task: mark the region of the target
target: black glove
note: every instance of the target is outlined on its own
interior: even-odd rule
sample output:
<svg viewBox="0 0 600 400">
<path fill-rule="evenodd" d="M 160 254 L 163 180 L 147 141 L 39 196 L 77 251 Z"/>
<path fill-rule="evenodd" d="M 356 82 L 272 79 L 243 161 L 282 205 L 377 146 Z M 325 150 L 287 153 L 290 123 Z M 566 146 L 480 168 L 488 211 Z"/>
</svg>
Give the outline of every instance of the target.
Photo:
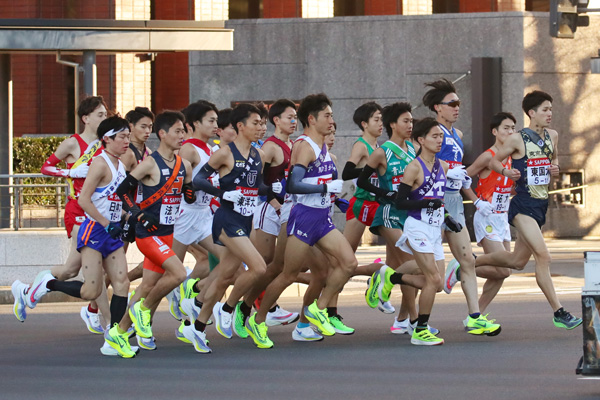
<svg viewBox="0 0 600 400">
<path fill-rule="evenodd" d="M 108 226 L 105 227 L 106 232 L 110 235 L 111 238 L 116 239 L 120 238 L 123 232 L 123 231 L 119 223 L 115 222 L 110 222 Z"/>
<path fill-rule="evenodd" d="M 123 231 L 122 236 L 123 241 L 131 243 L 135 241 L 135 228 L 137 219 L 130 215 L 128 219 L 122 218 L 121 223 L 121 227 Z"/>
<path fill-rule="evenodd" d="M 452 231 L 457 233 L 461 231 L 463 227 L 463 226 L 447 213 L 446 212 L 444 222 L 447 228 Z"/>
<path fill-rule="evenodd" d="M 441 199 L 432 199 L 430 200 L 425 200 L 423 201 L 427 201 L 426 208 L 438 209 L 444 205 L 443 200 Z"/>
<path fill-rule="evenodd" d="M 196 201 L 196 197 L 195 192 L 193 188 L 192 181 L 182 185 L 183 195 L 184 199 L 186 203 L 191 204 L 195 202 Z"/>
<path fill-rule="evenodd" d="M 152 233 L 158 230 L 159 226 L 159 224 L 155 219 L 150 216 L 144 214 L 140 214 L 138 218 L 138 223 L 140 223 L 143 227 L 145 229 L 150 233 Z"/>
</svg>

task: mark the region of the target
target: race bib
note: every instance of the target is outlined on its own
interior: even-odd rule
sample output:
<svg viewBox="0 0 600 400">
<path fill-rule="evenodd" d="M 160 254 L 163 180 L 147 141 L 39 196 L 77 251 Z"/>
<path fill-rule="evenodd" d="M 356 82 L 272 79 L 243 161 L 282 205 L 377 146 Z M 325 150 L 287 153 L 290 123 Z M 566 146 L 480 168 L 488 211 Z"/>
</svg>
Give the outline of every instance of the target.
<svg viewBox="0 0 600 400">
<path fill-rule="evenodd" d="M 536 158 L 528 159 L 527 164 L 527 185 L 548 185 L 550 182 L 550 172 L 549 168 L 550 164 L 550 159 L 543 157 L 545 158 Z"/>
<path fill-rule="evenodd" d="M 426 223 L 432 226 L 437 226 L 437 227 L 441 226 L 444 220 L 444 207 L 441 207 L 437 209 L 429 208 L 425 208 L 421 210 L 421 220 Z"/>
<path fill-rule="evenodd" d="M 392 176 L 392 190 L 394 191 L 398 191 L 399 187 L 402 182 L 403 175 Z"/>
<path fill-rule="evenodd" d="M 235 190 L 241 190 L 244 196 L 237 203 L 233 203 L 234 211 L 244 216 L 252 216 L 257 208 L 258 200 L 258 188 L 249 188 L 237 186 Z"/>
<path fill-rule="evenodd" d="M 165 225 L 174 225 L 177 218 L 176 218 L 179 212 L 179 208 L 181 201 L 181 196 L 164 196 L 162 200 L 160 212 L 160 224 Z"/>
<path fill-rule="evenodd" d="M 332 195 L 328 193 L 323 193 L 325 194 L 320 194 L 321 198 L 320 199 L 320 206 L 324 208 L 327 207 L 331 206 L 332 198 L 334 199 L 336 195 Z M 318 184 L 326 184 L 332 182 L 332 178 L 330 177 L 328 178 L 319 178 L 318 180 Z"/>
<path fill-rule="evenodd" d="M 510 199 L 511 187 L 496 187 L 494 192 L 493 192 L 491 204 L 493 208 L 493 211 L 498 213 L 507 212 L 509 208 Z"/>
<path fill-rule="evenodd" d="M 115 192 L 107 197 L 109 203 L 109 207 L 108 209 L 109 213 L 108 218 L 111 222 L 118 222 L 121 220 L 122 212 L 122 201 Z"/>
<path fill-rule="evenodd" d="M 196 204 L 201 206 L 205 206 L 209 205 L 213 196 L 203 191 L 197 191 L 196 194 Z"/>
<path fill-rule="evenodd" d="M 447 179 L 446 184 L 446 188 L 453 190 L 460 190 L 462 187 L 462 181 L 459 180 Z M 458 166 L 461 166 L 462 164 L 461 162 L 453 161 L 445 161 L 447 162 L 449 166 L 449 170 Z"/>
</svg>

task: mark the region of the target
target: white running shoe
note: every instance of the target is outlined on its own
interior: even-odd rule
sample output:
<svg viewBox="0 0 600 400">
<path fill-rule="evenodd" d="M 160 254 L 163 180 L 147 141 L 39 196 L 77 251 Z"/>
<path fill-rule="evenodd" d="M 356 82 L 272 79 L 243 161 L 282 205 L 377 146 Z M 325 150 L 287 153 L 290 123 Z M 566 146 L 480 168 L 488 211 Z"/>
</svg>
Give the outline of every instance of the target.
<svg viewBox="0 0 600 400">
<path fill-rule="evenodd" d="M 441 332 L 439 330 L 433 327 L 432 327 L 428 324 L 427 326 L 430 333 L 432 333 L 433 335 L 437 335 Z M 411 336 L 413 333 L 413 332 L 417 325 L 417 322 L 413 323 L 415 324 L 410 324 L 409 322 L 409 328 L 408 332 Z"/>
<path fill-rule="evenodd" d="M 11 291 L 13 295 L 14 299 L 14 304 L 13 311 L 15 316 L 20 322 L 24 322 L 26 318 L 26 302 L 27 292 L 30 286 L 24 283 L 17 279 L 11 286 Z"/>
<path fill-rule="evenodd" d="M 217 302 L 213 308 L 213 314 L 215 321 L 216 328 L 219 333 L 226 338 L 230 339 L 232 336 L 232 314 L 223 311 L 222 308 L 224 303 Z"/>
<path fill-rule="evenodd" d="M 394 314 L 396 310 L 395 309 L 394 307 L 389 301 L 383 302 L 380 300 L 379 300 L 377 308 L 382 312 L 386 314 Z"/>
<path fill-rule="evenodd" d="M 192 325 L 197 318 L 201 310 L 201 308 L 195 305 L 194 297 L 190 299 L 186 298 L 181 300 L 180 305 L 180 306 L 183 311 L 188 317 Z"/>
<path fill-rule="evenodd" d="M 409 318 L 407 318 L 401 321 L 397 321 L 397 319 L 395 319 L 393 324 L 390 328 L 391 333 L 396 334 L 409 334 L 410 321 Z"/>
<path fill-rule="evenodd" d="M 107 343 L 105 341 L 104 343 L 100 350 L 103 355 L 110 356 L 118 356 L 118 352 Z M 131 346 L 132 351 L 136 353 L 137 355 L 139 352 L 139 347 L 137 346 Z"/>
<path fill-rule="evenodd" d="M 88 305 L 81 307 L 80 315 L 86 325 L 88 330 L 92 333 L 97 334 L 104 334 L 104 329 L 100 321 L 99 312 L 93 313 L 88 310 Z"/>
<path fill-rule="evenodd" d="M 293 340 L 297 341 L 306 342 L 315 341 L 319 341 L 323 340 L 323 336 L 317 332 L 310 326 L 303 328 L 299 328 L 296 326 L 292 333 Z"/>
<path fill-rule="evenodd" d="M 284 309 L 279 306 L 276 306 L 276 311 L 267 313 L 266 320 L 266 325 L 268 326 L 287 325 L 291 323 L 296 322 L 299 318 L 299 314 L 296 312 L 290 312 Z"/>
<path fill-rule="evenodd" d="M 47 285 L 48 281 L 57 279 L 51 275 L 50 270 L 45 270 L 38 273 L 30 289 L 27 294 L 26 299 L 26 303 L 29 308 L 33 309 L 44 295 L 50 291 L 47 289 Z"/>
<path fill-rule="evenodd" d="M 183 336 L 188 340 L 194 345 L 196 351 L 200 353 L 210 353 L 211 349 L 208 346 L 208 341 L 206 340 L 206 336 L 205 332 L 201 332 L 196 330 L 193 324 L 183 327 L 182 332 Z"/>
<path fill-rule="evenodd" d="M 137 342 L 140 348 L 151 351 L 157 349 L 157 347 L 155 343 L 155 339 L 154 337 L 148 338 L 144 338 L 136 334 Z"/>
<path fill-rule="evenodd" d="M 180 321 L 184 318 L 179 308 L 180 306 L 180 300 L 179 295 L 180 297 L 179 291 L 180 293 L 179 287 L 177 287 L 168 293 L 166 297 L 168 301 L 170 314 L 177 320 Z"/>
<path fill-rule="evenodd" d="M 444 290 L 447 294 L 451 293 L 453 288 L 458 281 L 458 272 L 460 265 L 456 259 L 452 259 L 447 266 L 444 283 Z"/>
</svg>

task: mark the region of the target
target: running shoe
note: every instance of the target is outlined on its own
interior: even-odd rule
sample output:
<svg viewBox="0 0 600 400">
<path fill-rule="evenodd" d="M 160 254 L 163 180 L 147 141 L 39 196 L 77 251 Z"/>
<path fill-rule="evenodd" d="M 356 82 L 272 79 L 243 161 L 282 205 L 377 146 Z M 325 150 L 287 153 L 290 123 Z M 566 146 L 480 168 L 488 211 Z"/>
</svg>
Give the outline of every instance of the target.
<svg viewBox="0 0 600 400">
<path fill-rule="evenodd" d="M 425 329 L 417 333 L 417 329 L 413 331 L 411 339 L 411 344 L 416 345 L 432 346 L 436 345 L 440 345 L 444 344 L 444 339 L 438 337 L 432 333 L 427 329 Z"/>
<path fill-rule="evenodd" d="M 388 301 L 384 302 L 383 303 L 380 299 L 377 306 L 377 309 L 386 314 L 394 314 L 396 310 L 395 310 L 394 306 Z"/>
<path fill-rule="evenodd" d="M 268 328 L 265 322 L 258 324 L 255 320 L 256 312 L 247 320 L 245 327 L 250 337 L 251 337 L 258 348 L 267 349 L 273 347 L 273 342 L 268 338 L 267 333 Z"/>
<path fill-rule="evenodd" d="M 390 282 L 390 278 L 395 272 L 393 269 L 386 265 L 383 265 L 380 269 L 380 276 L 381 282 L 378 287 L 378 296 L 380 302 L 385 302 L 389 301 L 391 293 L 392 287 L 393 289 L 394 284 Z"/>
<path fill-rule="evenodd" d="M 154 337 L 148 338 L 144 338 L 136 334 L 137 342 L 140 348 L 151 351 L 157 349 L 157 348 Z"/>
<path fill-rule="evenodd" d="M 135 337 L 135 328 L 133 324 L 128 328 L 127 333 L 127 337 L 131 339 L 134 335 Z M 106 329 L 107 330 L 111 329 L 110 328 L 110 325 L 108 325 Z"/>
<path fill-rule="evenodd" d="M 181 321 L 184 318 L 180 310 L 179 288 L 177 287 L 170 292 L 166 296 L 169 306 L 169 311 L 172 316 L 177 320 Z"/>
<path fill-rule="evenodd" d="M 410 321 L 409 318 L 407 318 L 399 322 L 396 318 L 393 324 L 390 328 L 391 333 L 396 334 L 409 334 Z"/>
<path fill-rule="evenodd" d="M 381 283 L 380 280 L 380 271 L 378 270 L 373 274 L 371 278 L 368 279 L 368 287 L 365 293 L 365 297 L 367 305 L 371 308 L 376 308 L 379 303 L 378 290 Z"/>
<path fill-rule="evenodd" d="M 103 345 L 100 350 L 102 355 L 111 356 L 117 356 L 119 355 L 117 351 L 117 350 L 114 349 L 105 341 Z M 139 352 L 139 347 L 137 346 L 131 346 L 132 351 L 137 355 Z"/>
<path fill-rule="evenodd" d="M 211 353 L 212 351 L 208 346 L 208 341 L 207 341 L 205 332 L 203 332 L 196 330 L 193 324 L 183 327 L 182 332 L 183 336 L 193 344 L 196 351 L 200 353 Z"/>
<path fill-rule="evenodd" d="M 192 343 L 191 341 L 186 338 L 183 334 L 183 330 L 185 326 L 185 323 L 182 321 L 179 327 L 176 329 L 175 334 L 176 338 L 185 343 Z"/>
<path fill-rule="evenodd" d="M 469 315 L 466 329 L 469 334 L 479 335 L 496 336 L 501 332 L 501 328 L 500 324 L 493 323 L 496 320 L 488 320 L 486 315 L 481 315 L 477 318 L 471 318 Z"/>
<path fill-rule="evenodd" d="M 417 325 L 417 322 L 411 324 L 409 320 L 408 334 L 412 335 L 412 334 L 415 329 Z M 428 323 L 427 327 L 430 333 L 432 333 L 433 335 L 437 335 L 441 332 L 439 330 L 433 327 L 431 327 Z"/>
<path fill-rule="evenodd" d="M 275 312 L 268 312 L 266 318 L 266 322 L 265 320 L 267 326 L 287 325 L 295 322 L 299 319 L 299 314 L 296 312 L 290 312 L 284 309 L 277 305 Z"/>
<path fill-rule="evenodd" d="M 582 319 L 574 316 L 569 312 L 563 309 L 559 317 L 554 317 L 553 321 L 555 326 L 560 328 L 564 328 L 568 330 L 574 329 L 582 323 Z"/>
<path fill-rule="evenodd" d="M 104 329 L 100 321 L 99 312 L 93 313 L 88 310 L 88 306 L 84 306 L 81 308 L 80 315 L 85 323 L 89 331 L 94 334 L 104 334 Z"/>
<path fill-rule="evenodd" d="M 308 321 L 315 325 L 323 335 L 328 336 L 332 336 L 335 334 L 335 330 L 329 321 L 328 315 L 326 310 L 322 310 L 318 308 L 316 299 L 312 304 L 304 308 L 304 314 Z"/>
<path fill-rule="evenodd" d="M 195 283 L 200 279 L 191 279 L 187 278 L 183 283 L 179 285 L 179 299 L 180 303 L 183 299 L 192 299 L 197 296 L 198 293 L 193 290 Z M 180 305 L 180 311 L 185 317 L 185 314 Z"/>
<path fill-rule="evenodd" d="M 139 301 L 129 307 L 129 314 L 135 328 L 136 334 L 144 338 L 152 338 L 151 317 L 150 309 L 142 310 L 141 305 L 143 304 L 144 298 L 141 298 Z"/>
<path fill-rule="evenodd" d="M 20 280 L 16 280 L 11 287 L 11 291 L 13 295 L 14 299 L 14 304 L 13 311 L 15 316 L 20 322 L 24 322 L 26 318 L 26 303 L 27 293 L 29 289 L 29 285 L 22 282 Z"/>
<path fill-rule="evenodd" d="M 346 325 L 342 322 L 343 318 L 338 314 L 337 315 L 331 316 L 329 317 L 329 321 L 330 323 L 333 327 L 336 333 L 344 335 L 352 335 L 355 331 L 355 329 L 350 327 Z"/>
<path fill-rule="evenodd" d="M 217 302 L 213 308 L 213 315 L 215 319 L 216 328 L 219 333 L 226 338 L 230 339 L 232 336 L 232 314 L 222 311 L 223 303 Z"/>
<path fill-rule="evenodd" d="M 183 311 L 183 315 L 186 315 L 192 323 L 196 320 L 201 310 L 201 308 L 196 305 L 194 298 L 189 299 L 185 298 L 181 300 L 179 307 Z"/>
<path fill-rule="evenodd" d="M 233 315 L 233 319 L 232 328 L 236 335 L 244 340 L 248 337 L 248 333 L 245 328 L 245 318 L 243 312 L 241 311 L 241 307 L 242 301 L 239 301 L 236 305 Z"/>
<path fill-rule="evenodd" d="M 300 328 L 296 326 L 292 333 L 293 340 L 298 341 L 304 342 L 321 341 L 324 337 L 313 329 L 313 328 L 309 326 L 304 328 Z"/>
<path fill-rule="evenodd" d="M 126 334 L 119 334 L 118 329 L 118 324 L 115 323 L 113 327 L 105 332 L 104 335 L 105 342 L 112 348 L 117 351 L 118 355 L 123 358 L 131 358 L 135 357 L 136 353 L 132 349 L 129 343 L 128 338 Z"/>
<path fill-rule="evenodd" d="M 455 284 L 459 281 L 458 274 L 459 276 L 460 265 L 456 259 L 452 259 L 449 263 L 446 270 L 444 285 L 444 290 L 447 294 L 451 293 Z"/>
<path fill-rule="evenodd" d="M 32 309 L 35 308 L 40 299 L 47 293 L 50 291 L 47 288 L 47 283 L 51 280 L 57 279 L 50 273 L 50 270 L 45 270 L 38 273 L 30 289 L 27 294 L 26 301 L 27 306 Z"/>
</svg>

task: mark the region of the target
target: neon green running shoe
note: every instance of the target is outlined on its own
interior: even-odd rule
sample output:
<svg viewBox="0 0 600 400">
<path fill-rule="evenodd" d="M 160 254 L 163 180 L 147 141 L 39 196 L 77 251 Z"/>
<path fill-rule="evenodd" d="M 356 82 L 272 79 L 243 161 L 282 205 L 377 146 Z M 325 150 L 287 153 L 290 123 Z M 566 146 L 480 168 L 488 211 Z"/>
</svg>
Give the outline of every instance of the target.
<svg viewBox="0 0 600 400">
<path fill-rule="evenodd" d="M 318 308 L 317 303 L 317 299 L 311 304 L 304 308 L 304 313 L 309 322 L 316 326 L 323 335 L 328 336 L 333 336 L 335 333 L 335 329 L 331 324 L 328 316 L 326 310 L 322 310 Z"/>
<path fill-rule="evenodd" d="M 371 308 L 376 308 L 379 303 L 379 298 L 378 293 L 381 282 L 380 271 L 378 270 L 369 278 L 367 291 L 365 293 L 365 297 L 367 305 Z"/>
<path fill-rule="evenodd" d="M 141 298 L 139 301 L 129 307 L 129 314 L 135 328 L 136 334 L 144 338 L 152 338 L 151 319 L 151 313 L 149 309 L 143 310 L 141 306 L 145 298 Z"/>
<path fill-rule="evenodd" d="M 132 350 L 128 340 L 128 336 L 126 333 L 121 335 L 118 331 L 118 325 L 116 322 L 113 327 L 105 331 L 104 338 L 106 343 L 115 350 L 120 357 L 125 358 L 131 358 L 135 357 L 136 353 Z"/>
<path fill-rule="evenodd" d="M 193 343 L 183 335 L 183 330 L 185 326 L 185 325 L 184 321 L 182 321 L 178 329 L 176 329 L 175 334 L 176 338 L 185 343 Z"/>
<path fill-rule="evenodd" d="M 247 332 L 257 346 L 259 348 L 268 349 L 273 347 L 273 342 L 268 338 L 267 333 L 268 328 L 265 322 L 260 324 L 256 323 L 255 319 L 256 313 L 254 313 L 248 320 L 246 323 L 245 328 Z"/>
<path fill-rule="evenodd" d="M 243 312 L 241 311 L 241 307 L 242 301 L 239 301 L 236 305 L 233 314 L 233 327 L 232 325 L 233 330 L 238 337 L 245 339 L 248 337 L 248 333 L 245 328 L 245 320 Z"/>
<path fill-rule="evenodd" d="M 432 333 L 431 333 L 429 329 L 424 329 L 419 332 L 415 329 L 412 334 L 411 340 L 411 344 L 416 345 L 432 346 L 436 345 L 440 345 L 444 344 L 444 339 L 438 337 Z"/>
<path fill-rule="evenodd" d="M 332 325 L 335 331 L 335 333 L 345 335 L 352 335 L 355 331 L 355 329 L 350 327 L 346 325 L 342 322 L 343 318 L 338 314 L 339 315 L 330 316 L 329 319 L 330 324 Z"/>
<path fill-rule="evenodd" d="M 386 265 L 383 265 L 380 269 L 379 273 L 381 282 L 378 288 L 378 294 L 379 298 L 382 302 L 386 302 L 390 300 L 391 291 L 394 285 L 390 282 L 390 278 L 395 272 L 393 269 Z"/>
<path fill-rule="evenodd" d="M 469 334 L 478 335 L 496 336 L 501 332 L 501 328 L 500 324 L 494 323 L 495 320 L 488 320 L 487 315 L 481 315 L 477 318 L 471 318 L 469 315 L 468 319 L 467 324 L 465 328 Z"/>
</svg>

